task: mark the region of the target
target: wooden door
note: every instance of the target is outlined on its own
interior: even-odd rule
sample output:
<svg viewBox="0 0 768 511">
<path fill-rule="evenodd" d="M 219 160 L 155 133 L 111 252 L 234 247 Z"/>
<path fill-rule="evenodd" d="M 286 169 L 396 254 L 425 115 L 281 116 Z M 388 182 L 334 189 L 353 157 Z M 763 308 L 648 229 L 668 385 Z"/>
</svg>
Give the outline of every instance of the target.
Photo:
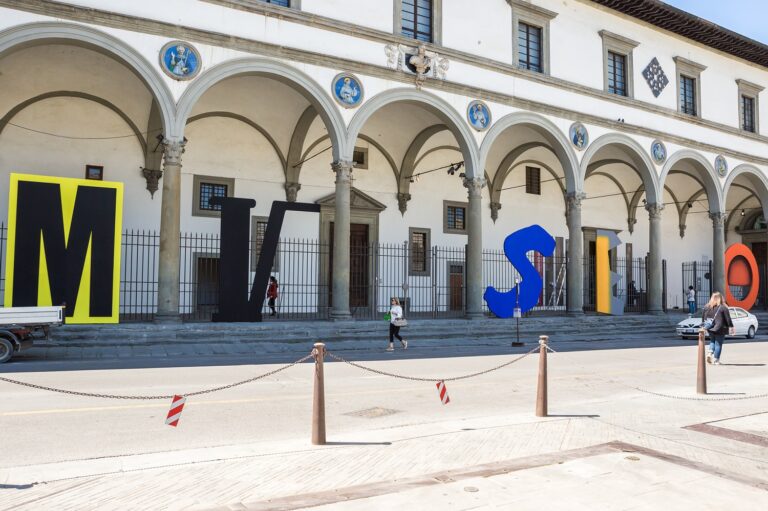
<svg viewBox="0 0 768 511">
<path fill-rule="evenodd" d="M 449 311 L 463 311 L 464 283 L 464 268 L 463 264 L 449 263 Z"/>
<path fill-rule="evenodd" d="M 350 308 L 368 307 L 370 280 L 370 259 L 369 224 L 352 224 L 350 226 L 350 249 L 349 282 Z M 329 237 L 329 284 L 328 288 L 329 298 L 329 305 L 332 305 L 333 260 L 334 240 L 334 223 L 331 221 Z"/>
</svg>

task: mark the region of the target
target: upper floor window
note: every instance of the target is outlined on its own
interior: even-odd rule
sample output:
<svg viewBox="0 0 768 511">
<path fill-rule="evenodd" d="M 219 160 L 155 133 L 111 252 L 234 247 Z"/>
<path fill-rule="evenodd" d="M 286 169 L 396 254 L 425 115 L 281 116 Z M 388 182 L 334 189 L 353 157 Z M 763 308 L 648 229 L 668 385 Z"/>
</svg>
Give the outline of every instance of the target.
<svg viewBox="0 0 768 511">
<path fill-rule="evenodd" d="M 603 30 L 599 32 L 603 42 L 604 80 L 604 90 L 611 94 L 629 97 L 633 97 L 633 57 L 633 50 L 640 44 L 632 40 L 617 34 Z"/>
<path fill-rule="evenodd" d="M 678 88 L 678 111 L 687 115 L 701 117 L 701 93 L 700 80 L 701 74 L 707 67 L 678 56 L 674 60 L 676 64 L 676 69 Z"/>
<path fill-rule="evenodd" d="M 627 96 L 626 57 L 617 53 L 612 52 L 608 52 L 608 92 L 616 95 Z"/>
<path fill-rule="evenodd" d="M 693 116 L 697 116 L 696 99 L 696 79 L 688 76 L 681 75 L 680 80 L 680 112 Z"/>
<path fill-rule="evenodd" d="M 764 89 L 764 87 L 739 79 L 737 81 L 739 96 L 739 104 L 740 126 L 743 131 L 754 133 L 759 133 L 758 117 L 759 113 L 759 95 Z"/>
<path fill-rule="evenodd" d="M 432 0 L 401 0 L 401 34 L 407 37 L 427 42 L 433 42 L 433 32 L 432 28 L 433 22 L 433 4 Z"/>
<path fill-rule="evenodd" d="M 541 37 L 542 29 L 526 23 L 520 22 L 518 25 L 518 66 L 525 69 L 538 72 L 542 72 Z"/>
<path fill-rule="evenodd" d="M 513 50 L 513 64 L 520 68 L 545 74 L 549 73 L 549 21 L 558 15 L 556 13 L 520 0 L 507 0 L 512 9 L 513 44 L 517 46 Z"/>
</svg>

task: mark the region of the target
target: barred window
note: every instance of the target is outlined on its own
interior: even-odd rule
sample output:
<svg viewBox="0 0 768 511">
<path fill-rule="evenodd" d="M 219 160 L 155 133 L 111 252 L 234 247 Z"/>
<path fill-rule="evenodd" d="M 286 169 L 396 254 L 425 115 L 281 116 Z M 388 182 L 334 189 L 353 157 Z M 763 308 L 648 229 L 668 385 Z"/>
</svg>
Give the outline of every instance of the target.
<svg viewBox="0 0 768 511">
<path fill-rule="evenodd" d="M 681 112 L 689 115 L 696 116 L 697 114 L 696 101 L 696 79 L 684 75 L 680 75 L 680 106 Z"/>
<path fill-rule="evenodd" d="M 541 185 L 540 168 L 536 167 L 530 167 L 526 166 L 526 193 L 530 194 L 541 195 Z"/>
<path fill-rule="evenodd" d="M 542 29 L 526 23 L 520 22 L 518 25 L 518 67 L 538 72 L 542 72 Z"/>
<path fill-rule="evenodd" d="M 447 223 L 448 229 L 457 230 L 465 230 L 465 218 L 466 210 L 462 207 L 448 206 L 447 211 Z"/>
<path fill-rule="evenodd" d="M 626 56 L 621 54 L 609 51 L 608 54 L 608 92 L 616 95 L 627 96 L 627 91 Z"/>
<path fill-rule="evenodd" d="M 198 209 L 206 211 L 221 211 L 221 205 L 216 204 L 216 205 L 210 203 L 210 199 L 214 197 L 227 197 L 228 186 L 226 184 L 202 182 L 200 184 Z"/>
<path fill-rule="evenodd" d="M 429 241 L 430 234 L 429 229 L 418 229 L 410 228 L 410 275 L 429 275 L 428 259 L 429 247 L 430 239 Z"/>
<path fill-rule="evenodd" d="M 263 245 L 268 221 L 268 217 L 260 217 L 254 216 L 252 218 L 251 231 L 251 255 L 250 259 L 251 263 L 251 271 L 256 271 L 258 261 Z M 280 250 L 280 244 L 279 244 L 275 253 L 275 257 L 273 262 L 272 271 L 276 272 L 279 271 L 278 266 Z"/>
<path fill-rule="evenodd" d="M 433 38 L 432 30 L 433 14 L 433 4 L 432 0 L 402 0 L 401 15 L 401 35 L 414 39 L 427 42 L 432 42 Z"/>
<path fill-rule="evenodd" d="M 262 0 L 264 1 L 271 4 L 285 7 L 289 7 L 290 1 L 288 0 Z"/>
<path fill-rule="evenodd" d="M 753 97 L 742 95 L 741 100 L 742 128 L 745 131 L 752 132 L 756 132 L 755 117 L 755 101 Z"/>
</svg>

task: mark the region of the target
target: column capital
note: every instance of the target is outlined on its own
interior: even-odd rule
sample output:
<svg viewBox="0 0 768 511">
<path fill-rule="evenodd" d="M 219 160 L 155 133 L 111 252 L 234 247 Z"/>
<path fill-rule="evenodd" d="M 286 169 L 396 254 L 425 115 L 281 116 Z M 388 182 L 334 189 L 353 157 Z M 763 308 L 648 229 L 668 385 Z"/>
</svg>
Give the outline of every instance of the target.
<svg viewBox="0 0 768 511">
<path fill-rule="evenodd" d="M 650 220 L 654 220 L 661 219 L 663 209 L 665 208 L 664 204 L 658 203 L 649 203 L 645 205 L 645 209 L 648 211 Z"/>
<path fill-rule="evenodd" d="M 713 223 L 713 228 L 724 228 L 727 215 L 721 212 L 709 212 L 709 216 Z"/>
<path fill-rule="evenodd" d="M 570 192 L 565 195 L 566 206 L 567 206 L 566 210 L 569 211 L 573 209 L 581 210 L 582 202 L 588 196 L 582 192 Z"/>
<path fill-rule="evenodd" d="M 186 140 L 177 140 L 163 139 L 165 165 L 181 165 L 181 157 L 185 150 Z"/>
<path fill-rule="evenodd" d="M 480 197 L 482 188 L 486 186 L 487 182 L 485 178 L 472 178 L 464 177 L 463 180 L 463 187 L 467 188 L 470 196 L 475 196 Z"/>
<path fill-rule="evenodd" d="M 296 202 L 298 193 L 301 188 L 301 184 L 297 182 L 286 182 L 284 186 L 286 193 L 286 200 L 289 202 Z"/>
<path fill-rule="evenodd" d="M 336 175 L 336 183 L 351 183 L 352 179 L 352 172 L 354 167 L 354 163 L 350 161 L 340 160 L 332 162 L 331 166 L 333 171 Z"/>
</svg>

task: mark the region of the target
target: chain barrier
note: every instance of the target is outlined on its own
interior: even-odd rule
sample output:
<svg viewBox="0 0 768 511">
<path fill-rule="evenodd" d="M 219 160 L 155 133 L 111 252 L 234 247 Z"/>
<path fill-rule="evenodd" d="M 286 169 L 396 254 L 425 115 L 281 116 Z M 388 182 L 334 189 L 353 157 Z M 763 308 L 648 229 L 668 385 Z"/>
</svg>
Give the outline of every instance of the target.
<svg viewBox="0 0 768 511">
<path fill-rule="evenodd" d="M 637 391 L 651 395 L 671 399 L 694 401 L 730 401 L 765 398 L 768 397 L 768 393 L 752 395 L 735 396 L 731 397 L 723 396 L 715 396 L 711 397 L 699 396 L 680 396 L 652 391 L 650 390 L 625 384 L 620 382 L 612 382 Z"/>
<path fill-rule="evenodd" d="M 172 399 L 174 395 L 137 396 L 129 395 L 116 395 L 92 393 L 60 389 L 20 381 L 4 377 L 0 377 L 0 381 L 31 388 L 59 393 L 79 396 L 110 399 L 135 400 L 163 400 Z M 257 376 L 230 384 L 185 394 L 180 394 L 186 397 L 208 394 L 224 390 L 256 381 L 276 374 L 308 360 L 314 356 L 311 352 L 310 354 L 294 362 Z"/>
<path fill-rule="evenodd" d="M 331 352 L 325 352 L 329 357 L 339 362 L 342 362 L 362 370 L 381 375 L 399 379 L 422 382 L 428 382 L 433 383 L 437 381 L 449 382 L 467 379 L 478 376 L 484 375 L 503 368 L 513 364 L 534 353 L 539 351 L 539 346 L 530 351 L 517 357 L 510 361 L 486 370 L 466 375 L 448 378 L 428 378 L 408 376 L 375 369 L 358 363 L 347 360 Z"/>
</svg>

